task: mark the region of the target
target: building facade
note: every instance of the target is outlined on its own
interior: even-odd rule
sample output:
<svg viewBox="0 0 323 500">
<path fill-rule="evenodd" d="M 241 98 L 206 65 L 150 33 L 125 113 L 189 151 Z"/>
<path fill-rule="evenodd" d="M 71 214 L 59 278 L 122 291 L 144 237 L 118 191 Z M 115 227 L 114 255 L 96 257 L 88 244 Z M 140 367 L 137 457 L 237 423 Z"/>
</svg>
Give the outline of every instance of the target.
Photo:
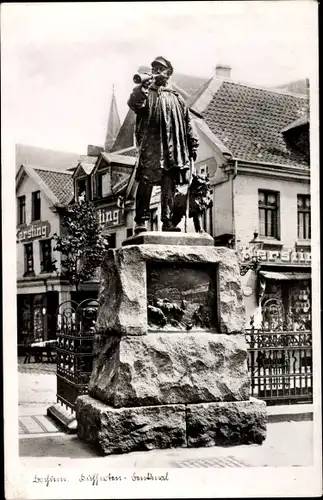
<svg viewBox="0 0 323 500">
<path fill-rule="evenodd" d="M 311 219 L 308 94 L 309 88 L 308 81 L 285 85 L 280 88 L 265 89 L 231 80 L 231 67 L 220 65 L 211 79 L 198 79 L 185 75 L 173 75 L 170 84 L 186 101 L 200 141 L 195 167 L 198 173 L 208 173 L 212 189 L 213 208 L 208 210 L 204 219 L 204 229 L 215 238 L 215 245 L 228 245 L 237 250 L 241 265 L 242 279 L 246 309 L 246 325 L 275 322 L 279 320 L 299 328 L 310 325 L 311 284 Z M 121 127 L 112 151 L 130 156 L 136 155 L 134 135 L 135 114 L 129 111 Z M 151 203 L 152 218 L 150 228 L 158 229 L 159 193 L 157 188 L 154 192 Z M 187 230 L 193 230 L 191 220 Z"/>
<path fill-rule="evenodd" d="M 64 172 L 46 167 L 33 167 L 29 165 L 22 165 L 18 171 L 16 178 L 16 193 L 17 213 L 16 240 L 17 262 L 17 304 L 18 346 L 33 341 L 52 339 L 56 338 L 55 321 L 55 315 L 59 303 L 70 299 L 70 285 L 61 278 L 61 253 L 55 252 L 52 238 L 55 233 L 61 234 L 61 217 L 58 210 L 70 201 L 73 195 L 72 173 Z"/>
<path fill-rule="evenodd" d="M 307 94 L 294 94 L 286 90 L 264 89 L 232 81 L 227 73 L 221 78 L 215 77 L 189 103 L 196 117 L 195 121 L 201 142 L 197 164 L 198 171 L 208 171 L 213 190 L 213 219 L 211 223 L 212 232 L 216 245 L 228 245 L 237 250 L 241 266 L 241 276 L 246 309 L 246 326 L 255 325 L 267 329 L 283 327 L 294 330 L 311 329 L 311 211 L 308 98 Z"/>
</svg>

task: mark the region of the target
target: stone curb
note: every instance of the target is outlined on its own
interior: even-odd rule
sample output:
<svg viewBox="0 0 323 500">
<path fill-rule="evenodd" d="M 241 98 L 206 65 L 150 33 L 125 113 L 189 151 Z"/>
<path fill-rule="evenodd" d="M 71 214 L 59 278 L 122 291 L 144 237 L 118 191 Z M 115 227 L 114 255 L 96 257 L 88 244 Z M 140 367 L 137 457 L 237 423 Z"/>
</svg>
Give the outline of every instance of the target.
<svg viewBox="0 0 323 500">
<path fill-rule="evenodd" d="M 267 406 L 268 423 L 273 423 L 295 421 L 313 421 L 313 404 L 296 404 L 294 405 L 289 405 Z"/>
</svg>

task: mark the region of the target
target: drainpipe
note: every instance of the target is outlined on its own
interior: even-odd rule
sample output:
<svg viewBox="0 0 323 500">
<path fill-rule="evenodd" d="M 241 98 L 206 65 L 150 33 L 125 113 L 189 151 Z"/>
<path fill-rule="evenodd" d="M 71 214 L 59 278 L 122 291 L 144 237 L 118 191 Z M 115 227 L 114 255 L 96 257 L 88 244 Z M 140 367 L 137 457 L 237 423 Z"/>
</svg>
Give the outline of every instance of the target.
<svg viewBox="0 0 323 500">
<path fill-rule="evenodd" d="M 231 178 L 231 201 L 232 221 L 232 232 L 234 240 L 234 248 L 236 248 L 236 241 L 235 226 L 235 222 L 234 203 L 234 180 L 236 177 L 237 173 L 238 161 L 236 160 L 234 160 L 234 166 Z"/>
<path fill-rule="evenodd" d="M 47 282 L 49 278 L 44 278 L 46 279 L 43 279 L 45 287 L 45 298 L 43 304 L 42 312 L 43 316 L 44 338 L 45 341 L 48 340 L 48 316 L 47 312 L 48 302 L 47 298 L 48 288 Z M 43 309 L 45 310 L 45 315 L 43 310 Z"/>
</svg>

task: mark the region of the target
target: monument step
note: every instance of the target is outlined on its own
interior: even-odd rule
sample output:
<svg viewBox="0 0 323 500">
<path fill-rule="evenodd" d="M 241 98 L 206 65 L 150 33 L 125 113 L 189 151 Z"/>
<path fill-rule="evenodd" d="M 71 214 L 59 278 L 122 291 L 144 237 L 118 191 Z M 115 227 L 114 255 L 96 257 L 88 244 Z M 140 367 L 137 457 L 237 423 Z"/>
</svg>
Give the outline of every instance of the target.
<svg viewBox="0 0 323 500">
<path fill-rule="evenodd" d="M 213 237 L 206 233 L 193 233 L 169 232 L 147 231 L 148 232 L 143 232 L 128 238 L 122 242 L 122 246 L 137 245 L 145 244 L 164 245 L 173 245 L 196 246 L 214 246 L 214 241 Z"/>
</svg>

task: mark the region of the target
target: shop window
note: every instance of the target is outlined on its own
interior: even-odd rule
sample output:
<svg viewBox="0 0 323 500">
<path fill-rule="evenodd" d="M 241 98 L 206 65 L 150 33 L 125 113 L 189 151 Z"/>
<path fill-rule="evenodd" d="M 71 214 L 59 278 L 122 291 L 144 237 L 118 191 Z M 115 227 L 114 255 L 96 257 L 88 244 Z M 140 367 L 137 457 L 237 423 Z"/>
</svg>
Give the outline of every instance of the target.
<svg viewBox="0 0 323 500">
<path fill-rule="evenodd" d="M 293 329 L 298 331 L 301 330 L 311 330 L 311 285 L 310 281 L 306 280 L 301 280 L 297 282 L 291 282 L 291 286 L 289 292 L 289 311 L 293 321 Z"/>
<path fill-rule="evenodd" d="M 40 245 L 41 267 L 41 272 L 44 273 L 48 273 L 52 272 L 53 269 L 52 264 L 51 241 L 50 239 L 46 240 L 39 241 Z"/>
<path fill-rule="evenodd" d="M 76 180 L 76 200 L 77 202 L 84 201 L 89 199 L 88 190 L 88 183 L 86 178 L 81 178 Z"/>
<path fill-rule="evenodd" d="M 26 223 L 26 199 L 25 195 L 18 197 L 18 208 L 17 221 L 18 225 L 21 225 Z"/>
<path fill-rule="evenodd" d="M 25 275 L 34 275 L 34 269 L 33 250 L 33 243 L 29 243 L 24 245 L 25 255 Z"/>
<path fill-rule="evenodd" d="M 258 190 L 258 203 L 259 225 L 259 235 L 265 237 L 269 237 L 279 239 L 279 193 L 272 191 Z"/>
<path fill-rule="evenodd" d="M 41 219 L 41 202 L 40 191 L 37 191 L 32 193 L 32 221 L 36 221 Z"/>
<path fill-rule="evenodd" d="M 311 239 L 311 204 L 310 195 L 297 195 L 297 206 L 298 228 L 298 239 Z"/>
<path fill-rule="evenodd" d="M 110 175 L 109 171 L 104 173 L 99 173 L 97 176 L 98 187 L 97 194 L 99 198 L 107 197 L 110 193 Z"/>
</svg>

